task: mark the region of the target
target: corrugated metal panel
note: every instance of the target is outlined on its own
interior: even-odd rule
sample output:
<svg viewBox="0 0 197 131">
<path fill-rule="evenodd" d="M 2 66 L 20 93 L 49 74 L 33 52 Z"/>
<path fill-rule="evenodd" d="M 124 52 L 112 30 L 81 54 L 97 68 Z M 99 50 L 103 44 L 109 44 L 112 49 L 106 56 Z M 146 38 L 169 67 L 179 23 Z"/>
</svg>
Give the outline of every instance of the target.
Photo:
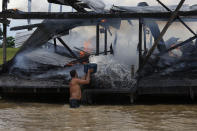
<svg viewBox="0 0 197 131">
<path fill-rule="evenodd" d="M 20 32 L 16 33 L 15 38 L 15 48 L 18 48 L 22 46 L 27 39 L 31 36 L 34 31 L 27 31 L 23 32 Z"/>
</svg>

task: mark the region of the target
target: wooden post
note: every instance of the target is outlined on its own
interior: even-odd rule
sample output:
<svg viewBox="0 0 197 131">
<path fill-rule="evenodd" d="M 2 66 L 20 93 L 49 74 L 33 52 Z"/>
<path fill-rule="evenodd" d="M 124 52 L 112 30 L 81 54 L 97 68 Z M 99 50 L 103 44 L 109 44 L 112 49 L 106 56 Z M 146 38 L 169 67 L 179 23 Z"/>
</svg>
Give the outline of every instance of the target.
<svg viewBox="0 0 197 131">
<path fill-rule="evenodd" d="M 7 25 L 5 24 L 3 24 L 3 47 L 2 45 L 3 49 L 3 64 L 5 65 L 6 64 L 6 60 L 7 56 L 6 57 L 7 52 L 6 47 L 7 49 Z"/>
<path fill-rule="evenodd" d="M 139 68 L 142 69 L 147 62 L 150 57 L 152 54 L 154 50 L 157 46 L 160 41 L 163 37 L 166 32 L 176 17 L 177 17 L 179 9 L 181 8 L 185 1 L 186 0 L 181 0 L 175 11 L 173 12 L 169 20 L 163 29 L 158 38 L 154 43 L 152 47 L 149 51 L 145 59 L 144 60 L 143 65 Z"/>
<path fill-rule="evenodd" d="M 62 5 L 60 5 L 60 12 L 62 12 Z"/>
<path fill-rule="evenodd" d="M 7 6 L 8 0 L 2 0 L 2 9 L 3 11 L 7 10 Z"/>
<path fill-rule="evenodd" d="M 31 12 L 31 4 L 32 0 L 28 0 L 28 12 Z M 31 20 L 29 19 L 27 20 L 28 24 L 31 24 Z"/>
<path fill-rule="evenodd" d="M 54 38 L 54 52 L 58 51 L 57 50 L 57 45 L 56 38 Z"/>
<path fill-rule="evenodd" d="M 105 28 L 105 47 L 104 50 L 106 56 L 107 54 L 107 28 Z"/>
<path fill-rule="evenodd" d="M 6 62 L 6 53 L 7 39 L 7 24 L 4 23 L 3 26 L 3 46 L 2 44 L 3 50 L 3 63 L 5 66 Z M 8 1 L 7 0 L 3 0 L 2 3 L 2 10 L 5 11 L 7 10 L 7 3 Z M 5 22 L 7 19 L 8 18 L 4 18 Z"/>
<path fill-rule="evenodd" d="M 49 3 L 48 10 L 48 12 L 51 12 L 52 7 L 51 3 Z"/>
<path fill-rule="evenodd" d="M 143 62 L 142 55 L 142 20 L 140 17 L 139 22 L 139 42 L 138 46 L 139 54 L 139 69 L 140 69 Z"/>
<path fill-rule="evenodd" d="M 147 51 L 147 49 L 146 42 L 147 44 L 146 39 L 146 29 L 145 25 L 143 25 L 143 29 L 144 37 L 144 53 L 148 52 Z"/>
<path fill-rule="evenodd" d="M 99 24 L 97 24 L 96 29 L 96 55 L 99 55 L 100 50 L 99 47 L 100 49 L 100 45 L 99 38 L 100 40 L 99 28 Z"/>
</svg>

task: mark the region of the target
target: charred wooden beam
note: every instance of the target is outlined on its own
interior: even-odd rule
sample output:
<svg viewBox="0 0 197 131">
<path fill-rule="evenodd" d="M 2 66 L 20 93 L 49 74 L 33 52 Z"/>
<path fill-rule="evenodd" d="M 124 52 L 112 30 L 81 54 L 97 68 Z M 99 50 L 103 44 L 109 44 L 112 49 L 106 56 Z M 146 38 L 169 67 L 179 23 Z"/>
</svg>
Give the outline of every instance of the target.
<svg viewBox="0 0 197 131">
<path fill-rule="evenodd" d="M 147 52 L 147 46 L 146 43 L 147 45 L 146 38 L 146 29 L 145 25 L 143 25 L 143 29 L 144 37 L 144 54 L 148 53 Z"/>
<path fill-rule="evenodd" d="M 142 24 L 142 20 L 140 17 L 139 22 L 139 41 L 138 45 L 139 57 L 139 68 L 140 70 L 143 63 L 142 54 L 142 26 L 143 28 Z"/>
<path fill-rule="evenodd" d="M 78 59 L 78 58 L 75 54 L 65 42 L 59 37 L 56 38 L 61 42 L 61 43 L 70 53 L 74 58 Z"/>
<path fill-rule="evenodd" d="M 9 1 L 10 0 L 2 0 L 2 9 L 3 11 L 7 10 L 7 5 Z"/>
<path fill-rule="evenodd" d="M 7 24 L 4 23 L 3 26 L 3 63 L 5 67 L 6 63 L 6 57 L 7 51 L 6 53 L 7 48 L 6 50 L 7 46 Z M 3 0 L 2 3 L 2 9 L 3 11 L 7 10 L 7 6 L 8 0 Z M 3 20 L 5 20 L 6 22 L 7 18 L 6 15 L 5 17 L 4 15 Z M 4 67 L 3 66 L 4 69 L 3 70 L 6 68 Z"/>
<path fill-rule="evenodd" d="M 55 37 L 54 39 L 54 52 L 58 51 L 57 50 L 57 42 Z"/>
<path fill-rule="evenodd" d="M 183 21 L 178 15 L 177 18 L 189 31 L 194 35 L 196 35 L 196 33 Z M 159 4 L 160 4 L 168 11 L 172 12 L 172 10 L 171 10 L 164 4 L 159 0 L 157 0 Z"/>
<path fill-rule="evenodd" d="M 0 19 L 0 23 L 6 24 L 9 25 L 10 23 L 10 21 L 6 19 Z"/>
<path fill-rule="evenodd" d="M 100 32 L 99 27 L 100 27 L 99 24 L 97 24 L 96 29 L 96 55 L 99 55 L 100 49 L 100 33 L 99 30 Z"/>
<path fill-rule="evenodd" d="M 196 39 L 197 39 L 197 36 L 194 36 L 186 40 L 185 41 L 178 44 L 168 49 L 164 52 L 160 53 L 159 56 L 160 56 L 166 53 L 175 49 L 188 43 Z"/>
<path fill-rule="evenodd" d="M 104 50 L 106 56 L 107 54 L 107 28 L 105 28 L 105 41 Z"/>
<path fill-rule="evenodd" d="M 114 53 L 112 44 L 111 42 L 110 49 L 110 54 L 114 55 Z"/>
<path fill-rule="evenodd" d="M 137 18 L 167 18 L 171 17 L 172 12 L 165 12 L 159 13 L 161 12 L 147 13 L 133 13 L 125 12 L 107 13 L 102 13 L 104 14 L 88 12 L 87 13 L 77 12 L 24 12 L 17 10 L 8 10 L 6 11 L 0 12 L 0 18 L 7 17 L 7 18 L 18 19 L 87 19 L 106 18 Z M 197 10 L 193 10 L 195 11 L 180 11 L 176 13 L 180 16 L 190 17 L 188 16 L 197 16 Z"/>
<path fill-rule="evenodd" d="M 10 28 L 11 31 L 21 30 L 26 29 L 31 29 L 36 28 L 41 26 L 43 24 L 30 24 L 32 25 L 27 25 L 14 27 Z"/>
<path fill-rule="evenodd" d="M 171 16 L 169 20 L 163 29 L 158 38 L 154 43 L 152 47 L 149 51 L 145 59 L 144 60 L 144 61 L 140 69 L 140 70 L 143 69 L 143 68 L 148 61 L 154 50 L 157 46 L 160 41 L 163 37 L 170 26 L 174 20 L 178 15 L 178 12 L 180 8 L 181 8 L 185 1 L 186 0 L 181 0 L 179 4 Z"/>
<path fill-rule="evenodd" d="M 6 63 L 7 54 L 6 56 L 7 53 L 7 48 L 6 50 L 7 46 L 7 25 L 5 24 L 3 24 L 3 64 L 7 64 Z"/>
</svg>

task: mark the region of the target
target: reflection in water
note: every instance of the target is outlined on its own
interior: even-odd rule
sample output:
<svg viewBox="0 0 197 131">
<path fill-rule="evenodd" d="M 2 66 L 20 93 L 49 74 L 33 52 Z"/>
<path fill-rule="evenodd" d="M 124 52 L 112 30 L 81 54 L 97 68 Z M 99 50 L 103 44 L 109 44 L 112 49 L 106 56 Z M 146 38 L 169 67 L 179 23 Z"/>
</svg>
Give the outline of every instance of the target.
<svg viewBox="0 0 197 131">
<path fill-rule="evenodd" d="M 68 105 L 49 104 L 35 103 L 16 103 L 1 101 L 0 106 L 0 130 L 17 130 L 21 131 L 26 130 L 51 130 L 55 131 L 64 130 L 112 130 L 127 130 L 190 130 L 197 130 L 197 105 L 145 105 L 123 106 L 100 106 L 102 105 L 94 106 L 82 106 L 78 109 L 70 109 Z"/>
</svg>

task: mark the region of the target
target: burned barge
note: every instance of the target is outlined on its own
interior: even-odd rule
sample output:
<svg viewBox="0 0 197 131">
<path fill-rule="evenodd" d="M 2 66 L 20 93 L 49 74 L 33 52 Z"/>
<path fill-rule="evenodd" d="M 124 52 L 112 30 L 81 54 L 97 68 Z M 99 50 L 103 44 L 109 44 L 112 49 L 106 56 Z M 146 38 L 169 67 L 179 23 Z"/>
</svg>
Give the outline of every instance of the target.
<svg viewBox="0 0 197 131">
<path fill-rule="evenodd" d="M 129 97 L 132 104 L 137 97 L 150 95 L 163 96 L 185 96 L 194 99 L 197 94 L 197 85 L 195 73 L 196 64 L 192 62 L 196 55 L 195 51 L 197 47 L 197 41 L 193 42 L 197 37 L 197 34 L 185 23 L 183 19 L 196 21 L 197 6 L 182 6 L 185 0 L 181 0 L 178 6 L 168 8 L 162 2 L 158 0 L 162 7 L 149 7 L 146 2 L 139 3 L 138 7 L 128 7 L 114 6 L 107 12 L 103 10 L 103 6 L 98 7 L 92 3 L 86 3 L 83 1 L 68 0 L 64 1 L 55 0 L 55 4 L 68 5 L 79 11 L 74 13 L 56 13 L 22 12 L 18 10 L 7 10 L 7 0 L 3 0 L 3 12 L 0 13 L 4 27 L 4 63 L 0 80 L 0 92 L 2 96 L 28 96 L 32 95 L 36 97 L 40 97 L 45 95 L 54 98 L 60 97 L 66 100 L 69 96 L 69 89 L 68 85 L 69 79 L 69 70 L 72 68 L 83 70 L 83 63 L 95 62 L 94 58 L 91 59 L 90 56 L 104 54 L 103 58 L 100 62 L 100 69 L 106 69 L 99 71 L 97 75 L 93 76 L 91 85 L 83 89 L 83 101 L 90 103 L 94 96 L 104 94 L 110 95 L 116 93 L 119 97 L 123 95 Z M 127 68 L 120 64 L 113 62 L 105 68 L 103 64 L 107 61 L 103 59 L 109 60 L 114 52 L 114 44 L 107 45 L 107 32 L 111 33 L 109 27 L 111 26 L 115 28 L 120 24 L 121 20 L 127 20 L 129 19 L 135 19 L 139 20 L 139 39 L 138 48 L 139 58 L 138 71 L 135 73 L 133 66 Z M 30 29 L 37 28 L 31 36 L 23 45 L 19 51 L 11 61 L 6 62 L 6 30 L 8 18 L 19 19 L 46 19 L 42 23 L 11 28 L 13 30 Z M 69 30 L 79 26 L 89 26 L 96 25 L 96 51 L 89 52 L 85 50 L 76 47 L 77 51 L 72 50 L 60 36 L 69 35 Z M 166 41 L 162 39 L 167 30 L 174 21 L 180 21 L 194 36 L 182 42 L 178 42 L 178 39 L 173 38 Z M 143 35 L 145 39 L 146 31 L 147 27 L 154 38 L 155 41 L 149 49 L 147 46 L 146 39 L 143 40 Z M 100 52 L 100 46 L 99 35 L 101 26 L 105 28 L 103 30 L 105 37 L 104 52 Z M 167 22 L 161 33 L 156 22 L 159 18 Z M 171 55 L 175 49 L 182 53 L 182 56 Z M 86 11 L 85 8 L 93 9 L 93 12 Z M 57 46 L 57 40 L 64 46 Z M 53 39 L 53 44 L 47 42 Z M 113 70 L 113 67 L 117 69 L 118 71 Z M 179 74 L 184 71 L 184 75 Z M 108 58 L 107 54 L 111 54 Z M 154 50 L 157 46 L 157 51 Z M 122 77 L 118 75 L 123 74 Z M 82 54 L 86 55 L 80 56 Z"/>
</svg>

